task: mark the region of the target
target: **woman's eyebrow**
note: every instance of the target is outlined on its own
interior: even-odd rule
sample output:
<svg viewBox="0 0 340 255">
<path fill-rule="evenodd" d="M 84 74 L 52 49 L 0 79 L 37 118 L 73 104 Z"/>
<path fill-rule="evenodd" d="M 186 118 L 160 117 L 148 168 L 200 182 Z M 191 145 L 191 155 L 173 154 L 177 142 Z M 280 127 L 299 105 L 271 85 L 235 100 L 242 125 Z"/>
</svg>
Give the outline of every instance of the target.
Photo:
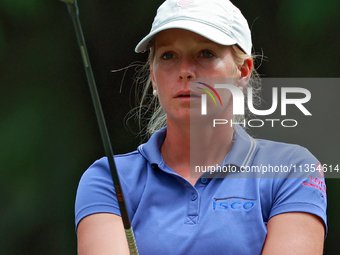
<svg viewBox="0 0 340 255">
<path fill-rule="evenodd" d="M 206 38 L 202 38 L 201 40 L 198 40 L 199 43 L 204 44 L 216 44 L 210 40 Z"/>
<path fill-rule="evenodd" d="M 164 41 L 158 42 L 155 43 L 155 44 L 158 48 L 163 47 L 165 47 L 173 45 L 173 42 L 165 40 Z"/>
</svg>

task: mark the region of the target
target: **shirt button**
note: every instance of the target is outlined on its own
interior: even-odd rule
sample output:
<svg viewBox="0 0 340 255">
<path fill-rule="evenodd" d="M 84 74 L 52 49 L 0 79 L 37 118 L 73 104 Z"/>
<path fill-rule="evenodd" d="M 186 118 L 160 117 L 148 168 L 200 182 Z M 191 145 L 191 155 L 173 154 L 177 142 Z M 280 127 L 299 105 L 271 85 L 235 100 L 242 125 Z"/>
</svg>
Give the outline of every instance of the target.
<svg viewBox="0 0 340 255">
<path fill-rule="evenodd" d="M 208 183 L 208 178 L 201 178 L 201 183 L 206 184 Z"/>
<path fill-rule="evenodd" d="M 197 198 L 198 197 L 196 193 L 193 193 L 191 199 L 193 201 L 195 201 Z"/>
</svg>

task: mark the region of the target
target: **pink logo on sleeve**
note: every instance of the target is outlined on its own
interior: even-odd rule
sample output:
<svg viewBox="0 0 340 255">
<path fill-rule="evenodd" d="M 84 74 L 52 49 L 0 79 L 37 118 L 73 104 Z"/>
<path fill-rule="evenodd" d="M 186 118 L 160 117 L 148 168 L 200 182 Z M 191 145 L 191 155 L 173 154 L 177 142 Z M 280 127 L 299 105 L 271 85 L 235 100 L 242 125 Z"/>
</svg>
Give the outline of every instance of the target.
<svg viewBox="0 0 340 255">
<path fill-rule="evenodd" d="M 305 182 L 306 181 L 302 182 L 302 185 L 312 187 L 318 189 L 324 193 L 326 196 L 326 186 L 323 180 L 316 177 L 314 178 L 311 174 L 309 181 Z"/>
<path fill-rule="evenodd" d="M 320 177 L 324 178 L 324 173 L 322 164 L 319 162 L 316 164 L 316 168 L 320 176 Z"/>
</svg>

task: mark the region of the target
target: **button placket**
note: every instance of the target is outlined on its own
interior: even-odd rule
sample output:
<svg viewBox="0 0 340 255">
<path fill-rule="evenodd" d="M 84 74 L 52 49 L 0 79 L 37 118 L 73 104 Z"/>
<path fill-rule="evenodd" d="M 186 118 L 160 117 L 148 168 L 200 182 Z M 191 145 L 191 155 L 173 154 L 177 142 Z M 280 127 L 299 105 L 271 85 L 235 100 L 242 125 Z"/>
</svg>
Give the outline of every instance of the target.
<svg viewBox="0 0 340 255">
<path fill-rule="evenodd" d="M 199 204 L 199 196 L 198 192 L 195 188 L 191 190 L 190 200 L 189 201 L 185 223 L 185 224 L 194 225 L 198 223 Z"/>
<path fill-rule="evenodd" d="M 193 193 L 191 197 L 191 200 L 194 201 L 198 198 L 198 195 L 195 193 Z"/>
<path fill-rule="evenodd" d="M 207 179 L 209 178 L 201 178 L 201 183 L 203 184 L 207 184 L 209 180 Z"/>
</svg>

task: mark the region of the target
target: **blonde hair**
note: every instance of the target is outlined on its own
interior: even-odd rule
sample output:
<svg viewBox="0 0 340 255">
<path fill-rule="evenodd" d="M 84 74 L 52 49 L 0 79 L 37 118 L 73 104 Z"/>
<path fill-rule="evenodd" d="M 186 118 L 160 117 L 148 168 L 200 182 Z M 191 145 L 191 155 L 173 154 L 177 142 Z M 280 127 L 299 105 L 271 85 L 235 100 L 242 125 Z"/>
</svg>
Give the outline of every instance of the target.
<svg viewBox="0 0 340 255">
<path fill-rule="evenodd" d="M 246 87 L 243 91 L 245 102 L 247 102 L 248 98 L 247 88 L 252 88 L 253 106 L 256 107 L 260 106 L 262 101 L 261 94 L 261 81 L 260 76 L 257 71 L 254 65 L 253 66 L 251 72 L 251 76 L 249 81 Z M 232 51 L 233 57 L 235 64 L 235 68 L 236 70 L 238 66 L 243 66 L 245 60 L 251 58 L 255 65 L 255 60 L 261 56 L 255 54 L 251 56 L 245 53 L 240 49 L 238 45 L 232 45 Z M 245 109 L 245 115 L 234 115 L 234 122 L 241 122 L 245 120 L 251 116 L 252 114 L 248 108 L 248 104 L 246 104 Z"/>
<path fill-rule="evenodd" d="M 140 135 L 148 137 L 161 128 L 166 126 L 167 115 L 160 104 L 158 98 L 152 95 L 152 84 L 150 74 L 150 63 L 152 63 L 154 56 L 154 50 L 151 48 L 147 62 L 137 71 L 135 79 L 137 104 L 138 106 L 129 113 L 130 117 L 137 117 L 140 130 Z M 257 106 L 261 103 L 261 99 L 260 95 L 261 87 L 260 77 L 255 68 L 253 67 L 250 79 L 246 87 L 253 87 L 253 105 Z M 255 62 L 256 55 L 250 56 L 242 51 L 237 45 L 232 45 L 232 52 L 235 65 L 235 72 L 239 66 L 243 65 L 245 60 L 251 58 Z M 250 115 L 250 111 L 245 106 L 245 116 L 241 115 L 234 116 L 234 122 L 240 122 Z M 247 100 L 247 89 L 244 89 L 243 92 L 245 96 L 245 100 Z"/>
</svg>

